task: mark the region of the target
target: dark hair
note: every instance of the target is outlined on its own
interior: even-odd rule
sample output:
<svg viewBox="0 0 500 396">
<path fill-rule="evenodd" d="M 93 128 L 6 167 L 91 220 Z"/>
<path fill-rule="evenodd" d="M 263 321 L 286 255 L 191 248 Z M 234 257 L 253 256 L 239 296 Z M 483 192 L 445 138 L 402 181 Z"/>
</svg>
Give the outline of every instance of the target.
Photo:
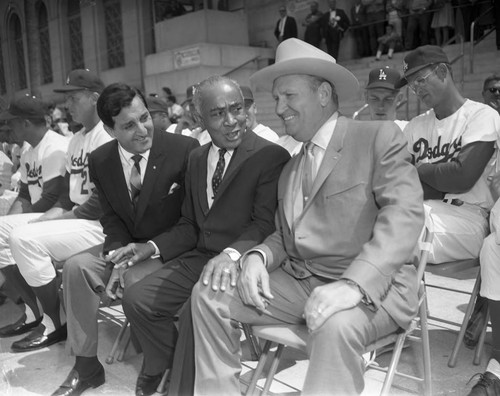
<svg viewBox="0 0 500 396">
<path fill-rule="evenodd" d="M 494 73 L 486 78 L 483 85 L 483 91 L 485 91 L 487 86 L 491 81 L 495 81 L 495 82 L 500 80 L 500 74 Z"/>
<path fill-rule="evenodd" d="M 123 108 L 128 107 L 136 96 L 140 97 L 145 107 L 147 108 L 147 104 L 143 93 L 138 89 L 123 83 L 114 83 L 107 86 L 100 95 L 97 101 L 97 114 L 104 124 L 110 128 L 114 128 L 114 122 L 113 118 L 119 114 Z"/>
<path fill-rule="evenodd" d="M 168 95 L 167 98 L 168 100 L 174 103 L 176 103 L 176 97 L 173 95 Z"/>
<path fill-rule="evenodd" d="M 172 95 L 172 92 L 170 88 L 168 87 L 163 87 L 162 89 L 165 93 L 168 97 L 168 95 Z"/>
</svg>

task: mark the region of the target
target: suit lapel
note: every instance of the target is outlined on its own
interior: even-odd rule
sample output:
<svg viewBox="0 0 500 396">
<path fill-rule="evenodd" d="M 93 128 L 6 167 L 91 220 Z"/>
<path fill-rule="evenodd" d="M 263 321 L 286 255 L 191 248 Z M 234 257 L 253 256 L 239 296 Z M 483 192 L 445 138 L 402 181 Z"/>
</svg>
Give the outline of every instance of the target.
<svg viewBox="0 0 500 396">
<path fill-rule="evenodd" d="M 308 201 L 305 206 L 304 210 L 308 208 L 311 204 L 319 190 L 327 178 L 331 173 L 342 156 L 341 152 L 345 135 L 347 131 L 347 122 L 345 117 L 339 117 L 326 151 L 322 162 L 318 170 L 318 172 L 313 184 L 311 194 Z"/>
<path fill-rule="evenodd" d="M 102 173 L 107 175 L 109 183 L 113 187 L 111 190 L 114 194 L 116 202 L 123 207 L 123 209 L 131 223 L 134 221 L 134 216 L 133 209 L 128 189 L 127 180 L 126 182 L 118 148 L 118 144 L 116 140 L 109 156 L 103 162 L 104 169 L 110 170 Z"/>
<path fill-rule="evenodd" d="M 238 170 L 245 162 L 247 160 L 254 148 L 256 136 L 253 131 L 246 131 L 244 139 L 238 147 L 233 153 L 233 155 L 224 175 L 223 179 L 213 203 L 212 206 L 216 203 L 219 197 L 222 196 L 225 190 L 234 178 Z"/>
<path fill-rule="evenodd" d="M 151 194 L 158 178 L 159 171 L 162 167 L 162 163 L 170 154 L 170 146 L 167 152 L 160 151 L 161 144 L 153 142 L 148 161 L 136 210 L 135 218 L 135 222 L 138 223 L 144 213 L 150 199 Z"/>
<path fill-rule="evenodd" d="M 208 154 L 212 143 L 204 145 L 202 154 L 198 158 L 198 163 L 196 164 L 198 169 L 198 200 L 203 213 L 205 214 L 208 212 L 207 189 L 207 168 Z"/>
<path fill-rule="evenodd" d="M 299 153 L 299 155 L 294 156 L 286 166 L 279 181 L 278 192 L 283 191 L 283 209 L 287 223 L 291 230 L 294 217 L 294 206 L 298 192 L 298 181 L 300 178 L 300 172 L 303 155 Z"/>
</svg>

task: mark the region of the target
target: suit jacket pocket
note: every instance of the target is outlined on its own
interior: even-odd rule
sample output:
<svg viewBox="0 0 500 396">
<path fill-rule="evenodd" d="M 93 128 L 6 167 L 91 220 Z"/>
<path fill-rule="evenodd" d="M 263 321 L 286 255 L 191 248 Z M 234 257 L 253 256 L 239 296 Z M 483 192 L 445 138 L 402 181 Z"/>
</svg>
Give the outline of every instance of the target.
<svg viewBox="0 0 500 396">
<path fill-rule="evenodd" d="M 338 196 L 342 194 L 346 194 L 353 195 L 355 198 L 359 193 L 364 199 L 365 195 L 364 190 L 367 183 L 365 182 L 358 182 L 353 184 L 349 183 L 339 183 L 333 184 L 324 189 L 324 196 L 328 199 L 334 199 Z"/>
</svg>

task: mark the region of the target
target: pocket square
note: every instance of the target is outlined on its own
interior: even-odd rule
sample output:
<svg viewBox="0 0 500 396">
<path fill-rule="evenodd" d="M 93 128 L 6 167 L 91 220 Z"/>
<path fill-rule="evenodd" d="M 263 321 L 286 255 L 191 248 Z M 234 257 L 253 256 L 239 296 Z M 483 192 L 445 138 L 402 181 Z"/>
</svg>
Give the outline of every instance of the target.
<svg viewBox="0 0 500 396">
<path fill-rule="evenodd" d="M 172 194 L 173 193 L 178 189 L 180 188 L 180 185 L 179 184 L 174 182 L 170 188 L 169 193 L 168 191 L 168 195 Z"/>
</svg>

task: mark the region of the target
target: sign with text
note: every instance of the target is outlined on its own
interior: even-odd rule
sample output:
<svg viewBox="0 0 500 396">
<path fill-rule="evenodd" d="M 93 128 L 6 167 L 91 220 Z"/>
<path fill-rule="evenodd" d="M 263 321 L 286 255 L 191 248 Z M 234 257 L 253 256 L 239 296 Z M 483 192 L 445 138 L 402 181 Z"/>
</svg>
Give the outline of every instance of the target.
<svg viewBox="0 0 500 396">
<path fill-rule="evenodd" d="M 201 63 L 200 51 L 199 47 L 190 48 L 174 52 L 174 65 L 175 69 L 181 69 L 198 65 Z"/>
</svg>

